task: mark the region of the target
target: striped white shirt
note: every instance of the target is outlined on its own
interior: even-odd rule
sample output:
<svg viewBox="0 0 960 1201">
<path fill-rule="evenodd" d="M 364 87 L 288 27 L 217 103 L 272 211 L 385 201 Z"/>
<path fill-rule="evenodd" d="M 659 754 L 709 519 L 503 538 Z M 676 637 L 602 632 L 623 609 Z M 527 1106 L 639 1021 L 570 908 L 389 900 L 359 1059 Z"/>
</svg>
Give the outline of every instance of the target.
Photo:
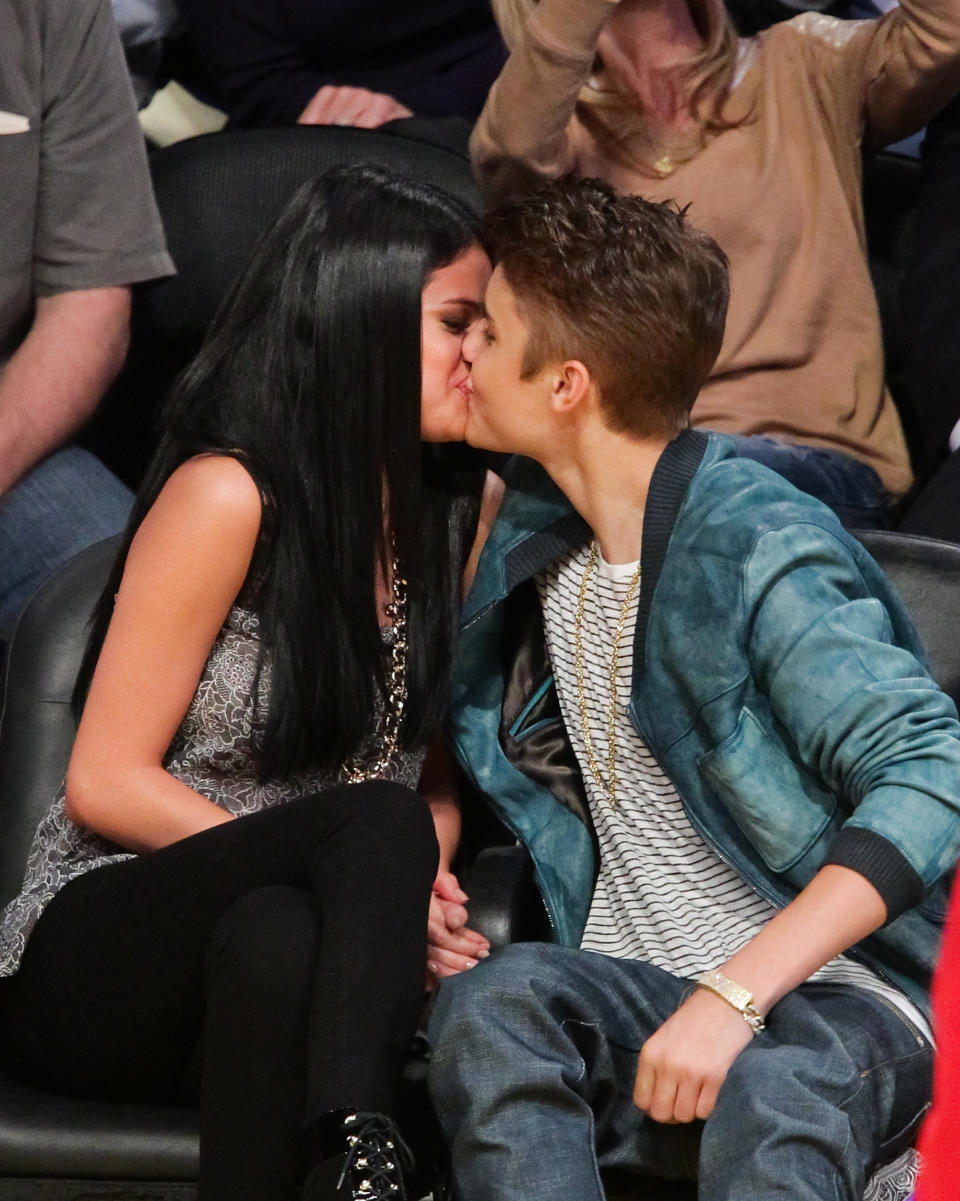
<svg viewBox="0 0 960 1201">
<path fill-rule="evenodd" d="M 566 729 L 581 769 L 600 850 L 599 873 L 581 945 L 583 949 L 643 960 L 681 977 L 694 977 L 708 969 L 719 967 L 756 934 L 777 911 L 774 905 L 754 890 L 693 827 L 676 790 L 630 722 L 627 709 L 632 683 L 632 648 L 640 588 L 629 606 L 620 646 L 615 723 L 616 809 L 591 773 L 582 727 L 575 661 L 575 631 L 578 596 L 590 549 L 584 544 L 537 576 L 547 641 Z M 582 628 L 583 664 L 587 717 L 594 753 L 605 786 L 607 778 L 611 654 L 618 622 L 637 564 L 609 565 L 600 557 L 586 589 Z M 840 956 L 811 978 L 857 985 L 883 994 L 929 1037 L 927 1021 L 906 996 L 861 964 Z"/>
</svg>

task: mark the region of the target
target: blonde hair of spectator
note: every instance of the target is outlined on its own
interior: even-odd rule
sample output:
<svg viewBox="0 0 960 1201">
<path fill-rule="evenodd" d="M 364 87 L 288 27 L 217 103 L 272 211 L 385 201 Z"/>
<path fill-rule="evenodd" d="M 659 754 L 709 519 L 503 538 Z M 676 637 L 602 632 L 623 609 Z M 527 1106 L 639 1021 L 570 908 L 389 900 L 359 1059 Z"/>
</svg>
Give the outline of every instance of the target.
<svg viewBox="0 0 960 1201">
<path fill-rule="evenodd" d="M 737 64 L 738 34 L 722 0 L 687 0 L 688 7 L 704 46 L 683 65 L 687 72 L 685 88 L 687 109 L 705 132 L 716 132 L 732 126 L 722 115 L 722 108 L 729 92 Z M 609 151 L 619 158 L 626 157 L 622 148 L 633 139 L 647 140 L 646 119 L 633 98 L 611 89 L 599 89 L 588 82 L 580 91 L 581 116 Z M 519 45 L 524 27 L 539 0 L 492 0 L 494 15 L 506 45 L 511 51 Z"/>
</svg>

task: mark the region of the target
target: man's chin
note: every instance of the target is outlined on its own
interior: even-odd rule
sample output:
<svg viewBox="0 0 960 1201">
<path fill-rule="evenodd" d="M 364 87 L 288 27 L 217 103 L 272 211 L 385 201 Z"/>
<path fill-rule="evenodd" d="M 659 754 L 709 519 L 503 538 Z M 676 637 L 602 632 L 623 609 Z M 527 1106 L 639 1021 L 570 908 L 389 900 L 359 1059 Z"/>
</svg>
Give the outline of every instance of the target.
<svg viewBox="0 0 960 1201">
<path fill-rule="evenodd" d="M 464 438 L 467 443 L 474 448 L 510 454 L 515 452 L 515 447 L 510 444 L 509 439 L 505 439 L 499 434 L 492 431 L 476 421 L 471 416 L 467 421 Z"/>
</svg>

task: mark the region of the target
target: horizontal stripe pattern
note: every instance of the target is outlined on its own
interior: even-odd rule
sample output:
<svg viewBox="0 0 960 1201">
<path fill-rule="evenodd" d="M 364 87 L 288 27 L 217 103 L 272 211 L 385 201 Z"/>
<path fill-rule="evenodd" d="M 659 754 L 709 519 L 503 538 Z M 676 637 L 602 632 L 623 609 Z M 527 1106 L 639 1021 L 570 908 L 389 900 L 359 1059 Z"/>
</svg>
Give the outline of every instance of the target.
<svg viewBox="0 0 960 1201">
<path fill-rule="evenodd" d="M 575 656 L 575 632 L 578 597 L 590 547 L 584 543 L 538 574 L 536 580 L 563 719 L 581 771 L 600 848 L 599 872 L 581 947 L 617 957 L 641 959 L 679 976 L 692 977 L 723 964 L 767 923 L 777 911 L 694 830 L 674 785 L 631 724 L 627 711 L 632 681 L 632 646 L 640 588 L 631 601 L 621 640 L 615 726 L 617 805 L 613 809 L 590 771 L 579 708 Z M 610 661 L 616 630 L 636 564 L 609 565 L 600 557 L 586 589 L 582 634 L 587 721 L 602 781 L 607 782 Z M 862 965 L 841 957 L 821 969 L 814 978 L 861 986 L 883 994 L 929 1036 L 926 1021 L 905 996 Z"/>
</svg>

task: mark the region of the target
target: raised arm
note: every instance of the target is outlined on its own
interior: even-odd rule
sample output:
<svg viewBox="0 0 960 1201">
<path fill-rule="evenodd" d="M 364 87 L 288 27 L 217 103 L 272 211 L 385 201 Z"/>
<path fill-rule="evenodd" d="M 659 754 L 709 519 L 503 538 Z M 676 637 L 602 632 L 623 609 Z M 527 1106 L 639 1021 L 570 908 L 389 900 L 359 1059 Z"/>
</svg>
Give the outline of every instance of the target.
<svg viewBox="0 0 960 1201">
<path fill-rule="evenodd" d="M 483 197 L 493 204 L 507 193 L 541 179 L 556 178 L 574 169 L 574 152 L 569 126 L 581 88 L 587 82 L 594 63 L 598 36 L 617 0 L 541 0 L 532 14 L 490 94 L 471 137 L 471 156 Z"/>
<path fill-rule="evenodd" d="M 135 852 L 155 849 L 231 818 L 229 814 L 167 773 L 162 761 L 193 697 L 210 649 L 247 575 L 259 529 L 261 500 L 254 481 L 239 463 L 227 457 L 205 456 L 188 461 L 174 472 L 139 529 L 130 550 L 111 621 L 92 682 L 68 771 L 65 802 L 70 819 Z"/>
<path fill-rule="evenodd" d="M 919 130 L 960 90 L 960 3 L 956 0 L 900 0 L 900 4 L 879 22 L 866 60 L 865 141 L 869 147 L 877 147 Z"/>
<path fill-rule="evenodd" d="M 920 130 L 960 89 L 960 2 L 956 0 L 904 0 L 876 21 L 845 21 L 808 12 L 791 24 L 808 36 L 805 40 L 818 48 L 815 68 L 825 89 L 823 100 L 832 110 L 847 111 L 851 120 L 863 122 L 863 147 L 871 152 Z"/>
</svg>

